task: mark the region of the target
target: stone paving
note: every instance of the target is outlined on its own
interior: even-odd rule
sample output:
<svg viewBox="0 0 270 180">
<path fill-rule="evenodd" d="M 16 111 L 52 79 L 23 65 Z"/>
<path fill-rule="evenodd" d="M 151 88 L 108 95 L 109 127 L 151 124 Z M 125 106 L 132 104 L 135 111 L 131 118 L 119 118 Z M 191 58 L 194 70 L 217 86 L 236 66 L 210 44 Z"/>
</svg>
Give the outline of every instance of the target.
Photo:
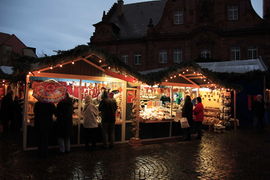
<svg viewBox="0 0 270 180">
<path fill-rule="evenodd" d="M 23 152 L 14 143 L 1 140 L 0 146 L 0 179 L 3 180 L 29 179 L 42 180 L 52 179 L 59 180 L 87 179 L 92 180 L 190 180 L 202 179 L 217 180 L 234 180 L 243 179 L 266 180 L 270 179 L 270 139 L 269 132 L 258 134 L 249 130 L 238 130 L 236 131 L 229 131 L 219 134 L 211 132 L 205 132 L 202 140 L 182 141 L 174 140 L 176 141 L 144 145 L 139 147 L 131 147 L 127 144 L 118 144 L 112 149 L 98 149 L 94 151 L 85 151 L 84 148 L 73 148 L 71 153 L 63 155 L 59 155 L 55 150 L 51 150 L 48 159 L 39 159 L 34 151 Z"/>
</svg>

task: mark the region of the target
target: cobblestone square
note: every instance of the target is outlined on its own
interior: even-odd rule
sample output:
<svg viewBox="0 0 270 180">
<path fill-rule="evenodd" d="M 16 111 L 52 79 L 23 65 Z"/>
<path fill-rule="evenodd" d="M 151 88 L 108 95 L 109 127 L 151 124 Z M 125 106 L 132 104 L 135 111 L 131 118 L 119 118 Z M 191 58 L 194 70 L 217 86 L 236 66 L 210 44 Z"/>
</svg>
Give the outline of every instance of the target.
<svg viewBox="0 0 270 180">
<path fill-rule="evenodd" d="M 101 180 L 170 180 L 223 179 L 235 180 L 240 179 L 252 179 L 257 180 L 262 179 L 266 180 L 270 178 L 270 139 L 269 132 L 258 134 L 250 130 L 238 130 L 236 131 L 227 131 L 224 133 L 205 132 L 202 140 L 182 141 L 176 140 L 168 142 L 146 144 L 139 147 L 132 147 L 127 144 L 118 144 L 112 149 L 105 149 L 99 148 L 93 151 L 86 151 L 83 147 L 73 148 L 71 153 L 63 155 L 59 155 L 56 149 L 50 150 L 48 159 L 41 159 L 36 156 L 36 151 L 31 151 L 23 152 L 17 145 L 1 139 L 0 180 L 27 179 L 53 179 L 57 180 L 62 179 L 69 180 L 78 179 Z"/>
</svg>

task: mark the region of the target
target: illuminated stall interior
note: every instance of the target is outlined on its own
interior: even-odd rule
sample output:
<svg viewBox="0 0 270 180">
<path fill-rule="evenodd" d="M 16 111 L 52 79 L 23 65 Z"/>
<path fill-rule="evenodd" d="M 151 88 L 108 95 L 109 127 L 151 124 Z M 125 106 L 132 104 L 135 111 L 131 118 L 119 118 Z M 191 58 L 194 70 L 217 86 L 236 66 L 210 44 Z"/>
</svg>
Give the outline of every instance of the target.
<svg viewBox="0 0 270 180">
<path fill-rule="evenodd" d="M 65 86 L 73 101 L 74 110 L 73 121 L 75 136 L 72 143 L 75 144 L 81 144 L 81 128 L 83 121 L 81 114 L 81 111 L 84 106 L 84 100 L 87 95 L 90 95 L 93 99 L 94 103 L 98 106 L 101 97 L 101 93 L 105 87 L 110 92 L 114 92 L 114 98 L 116 99 L 118 107 L 116 115 L 116 122 L 117 126 L 116 141 L 125 141 L 126 98 L 126 90 L 127 82 L 135 83 L 138 80 L 131 75 L 133 72 L 124 66 L 126 65 L 121 62 L 114 63 L 114 59 L 96 51 L 83 46 L 71 50 L 76 52 L 80 48 L 84 49 L 75 57 L 69 54 L 63 54 L 56 56 L 49 57 L 44 66 L 40 65 L 34 70 L 27 75 L 27 93 L 25 106 L 24 127 L 24 148 L 28 149 L 35 146 L 31 141 L 31 136 L 33 136 L 34 116 L 33 109 L 34 105 L 37 100 L 32 96 L 34 86 L 41 82 L 51 79 L 55 80 Z M 70 53 L 69 51 L 64 53 Z"/>
<path fill-rule="evenodd" d="M 156 83 L 151 86 L 147 85 L 142 85 L 140 91 L 140 121 L 143 123 L 150 123 L 171 122 L 178 121 L 181 116 L 181 112 L 184 102 L 185 96 L 189 94 L 195 106 L 196 101 L 195 100 L 196 97 L 201 97 L 205 108 L 205 117 L 203 123 L 204 125 L 224 127 L 228 122 L 233 121 L 235 116 L 233 114 L 234 109 L 233 98 L 233 90 L 231 89 L 225 88 L 213 78 L 211 78 L 211 72 L 201 69 L 195 65 L 194 66 L 190 66 L 173 70 L 167 70 L 167 72 L 156 72 L 147 75 L 149 76 L 156 77 L 156 79 L 161 79 L 162 82 L 152 81 Z M 170 133 L 170 135 L 174 133 Z"/>
</svg>

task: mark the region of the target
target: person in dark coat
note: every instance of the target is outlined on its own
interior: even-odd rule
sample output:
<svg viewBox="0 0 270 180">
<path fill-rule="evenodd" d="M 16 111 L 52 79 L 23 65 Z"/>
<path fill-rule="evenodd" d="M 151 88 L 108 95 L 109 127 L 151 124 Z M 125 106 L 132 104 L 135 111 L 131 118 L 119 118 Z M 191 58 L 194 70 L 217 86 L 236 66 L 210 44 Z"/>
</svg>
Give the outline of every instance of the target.
<svg viewBox="0 0 270 180">
<path fill-rule="evenodd" d="M 111 98 L 108 97 L 108 93 L 105 91 L 104 90 L 102 97 L 101 97 L 102 99 L 99 105 L 99 108 L 98 108 L 101 113 L 101 124 L 103 137 L 104 147 L 106 148 L 110 147 L 111 148 L 113 147 L 114 143 L 115 133 L 114 135 L 115 127 L 117 105 L 115 99 Z M 108 145 L 109 142 L 109 146 Z"/>
<path fill-rule="evenodd" d="M 20 132 L 20 130 L 22 126 L 23 117 L 23 113 L 22 100 L 20 100 L 18 96 L 15 96 L 14 101 L 14 112 L 13 117 L 11 123 L 11 129 L 14 134 L 15 137 L 19 137 L 18 136 Z"/>
<path fill-rule="evenodd" d="M 56 110 L 55 105 L 52 103 L 50 103 L 42 102 L 39 101 L 35 103 L 34 108 L 34 125 L 37 133 L 38 147 L 39 156 L 43 158 L 45 158 L 47 157 L 48 149 L 49 131 L 50 132 L 52 128 L 53 118 L 53 114 L 55 114 Z"/>
<path fill-rule="evenodd" d="M 13 95 L 13 91 L 10 90 L 3 98 L 2 100 L 0 112 L 1 117 L 1 121 L 0 122 L 3 126 L 3 136 L 6 137 L 8 136 L 10 129 L 10 125 L 13 118 L 14 112 L 14 106 Z"/>
<path fill-rule="evenodd" d="M 59 149 L 61 153 L 68 152 L 66 153 L 70 152 L 70 139 L 72 135 L 73 127 L 72 119 L 73 110 L 73 106 L 72 99 L 70 98 L 68 92 L 65 99 L 61 101 L 57 104 L 57 120 L 56 125 L 57 123 L 57 132 L 59 145 Z"/>
<path fill-rule="evenodd" d="M 254 127 L 260 132 L 263 131 L 264 125 L 264 124 L 263 120 L 265 111 L 265 106 L 262 95 L 257 95 L 255 100 L 252 105 L 252 110 L 254 115 L 253 122 Z"/>
<path fill-rule="evenodd" d="M 193 117 L 192 119 L 193 113 L 193 104 L 192 104 L 190 96 L 187 95 L 185 99 L 185 100 L 182 110 L 182 117 L 186 117 L 188 121 L 190 127 L 188 128 L 184 128 L 184 140 L 191 140 L 191 129 L 193 125 Z"/>
</svg>

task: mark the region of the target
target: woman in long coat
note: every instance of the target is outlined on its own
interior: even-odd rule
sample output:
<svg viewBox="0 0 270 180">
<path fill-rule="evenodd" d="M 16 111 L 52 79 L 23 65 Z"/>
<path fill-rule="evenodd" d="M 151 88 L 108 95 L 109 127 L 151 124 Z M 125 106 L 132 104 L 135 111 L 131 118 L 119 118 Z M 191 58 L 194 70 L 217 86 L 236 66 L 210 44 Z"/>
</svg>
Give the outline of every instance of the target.
<svg viewBox="0 0 270 180">
<path fill-rule="evenodd" d="M 182 110 L 182 117 L 186 117 L 188 121 L 190 127 L 189 128 L 185 128 L 184 131 L 184 136 L 185 134 L 184 140 L 191 140 L 191 129 L 193 125 L 193 117 L 192 119 L 193 113 L 193 104 L 192 104 L 190 96 L 186 96 L 184 104 Z"/>
<path fill-rule="evenodd" d="M 66 97 L 66 98 L 58 103 L 57 108 L 57 131 L 59 146 L 61 154 L 62 153 L 66 152 L 70 152 L 70 139 L 72 135 L 73 128 L 71 127 L 73 126 L 72 123 L 73 105 L 72 101 L 67 92 Z"/>
<path fill-rule="evenodd" d="M 84 121 L 83 123 L 85 140 L 85 145 L 86 149 L 89 149 L 89 141 L 93 142 L 92 143 L 92 148 L 95 148 L 96 144 L 98 127 L 97 117 L 99 114 L 99 112 L 96 106 L 93 104 L 92 99 L 90 96 L 86 96 L 85 99 L 85 105 L 82 113 Z"/>
</svg>

